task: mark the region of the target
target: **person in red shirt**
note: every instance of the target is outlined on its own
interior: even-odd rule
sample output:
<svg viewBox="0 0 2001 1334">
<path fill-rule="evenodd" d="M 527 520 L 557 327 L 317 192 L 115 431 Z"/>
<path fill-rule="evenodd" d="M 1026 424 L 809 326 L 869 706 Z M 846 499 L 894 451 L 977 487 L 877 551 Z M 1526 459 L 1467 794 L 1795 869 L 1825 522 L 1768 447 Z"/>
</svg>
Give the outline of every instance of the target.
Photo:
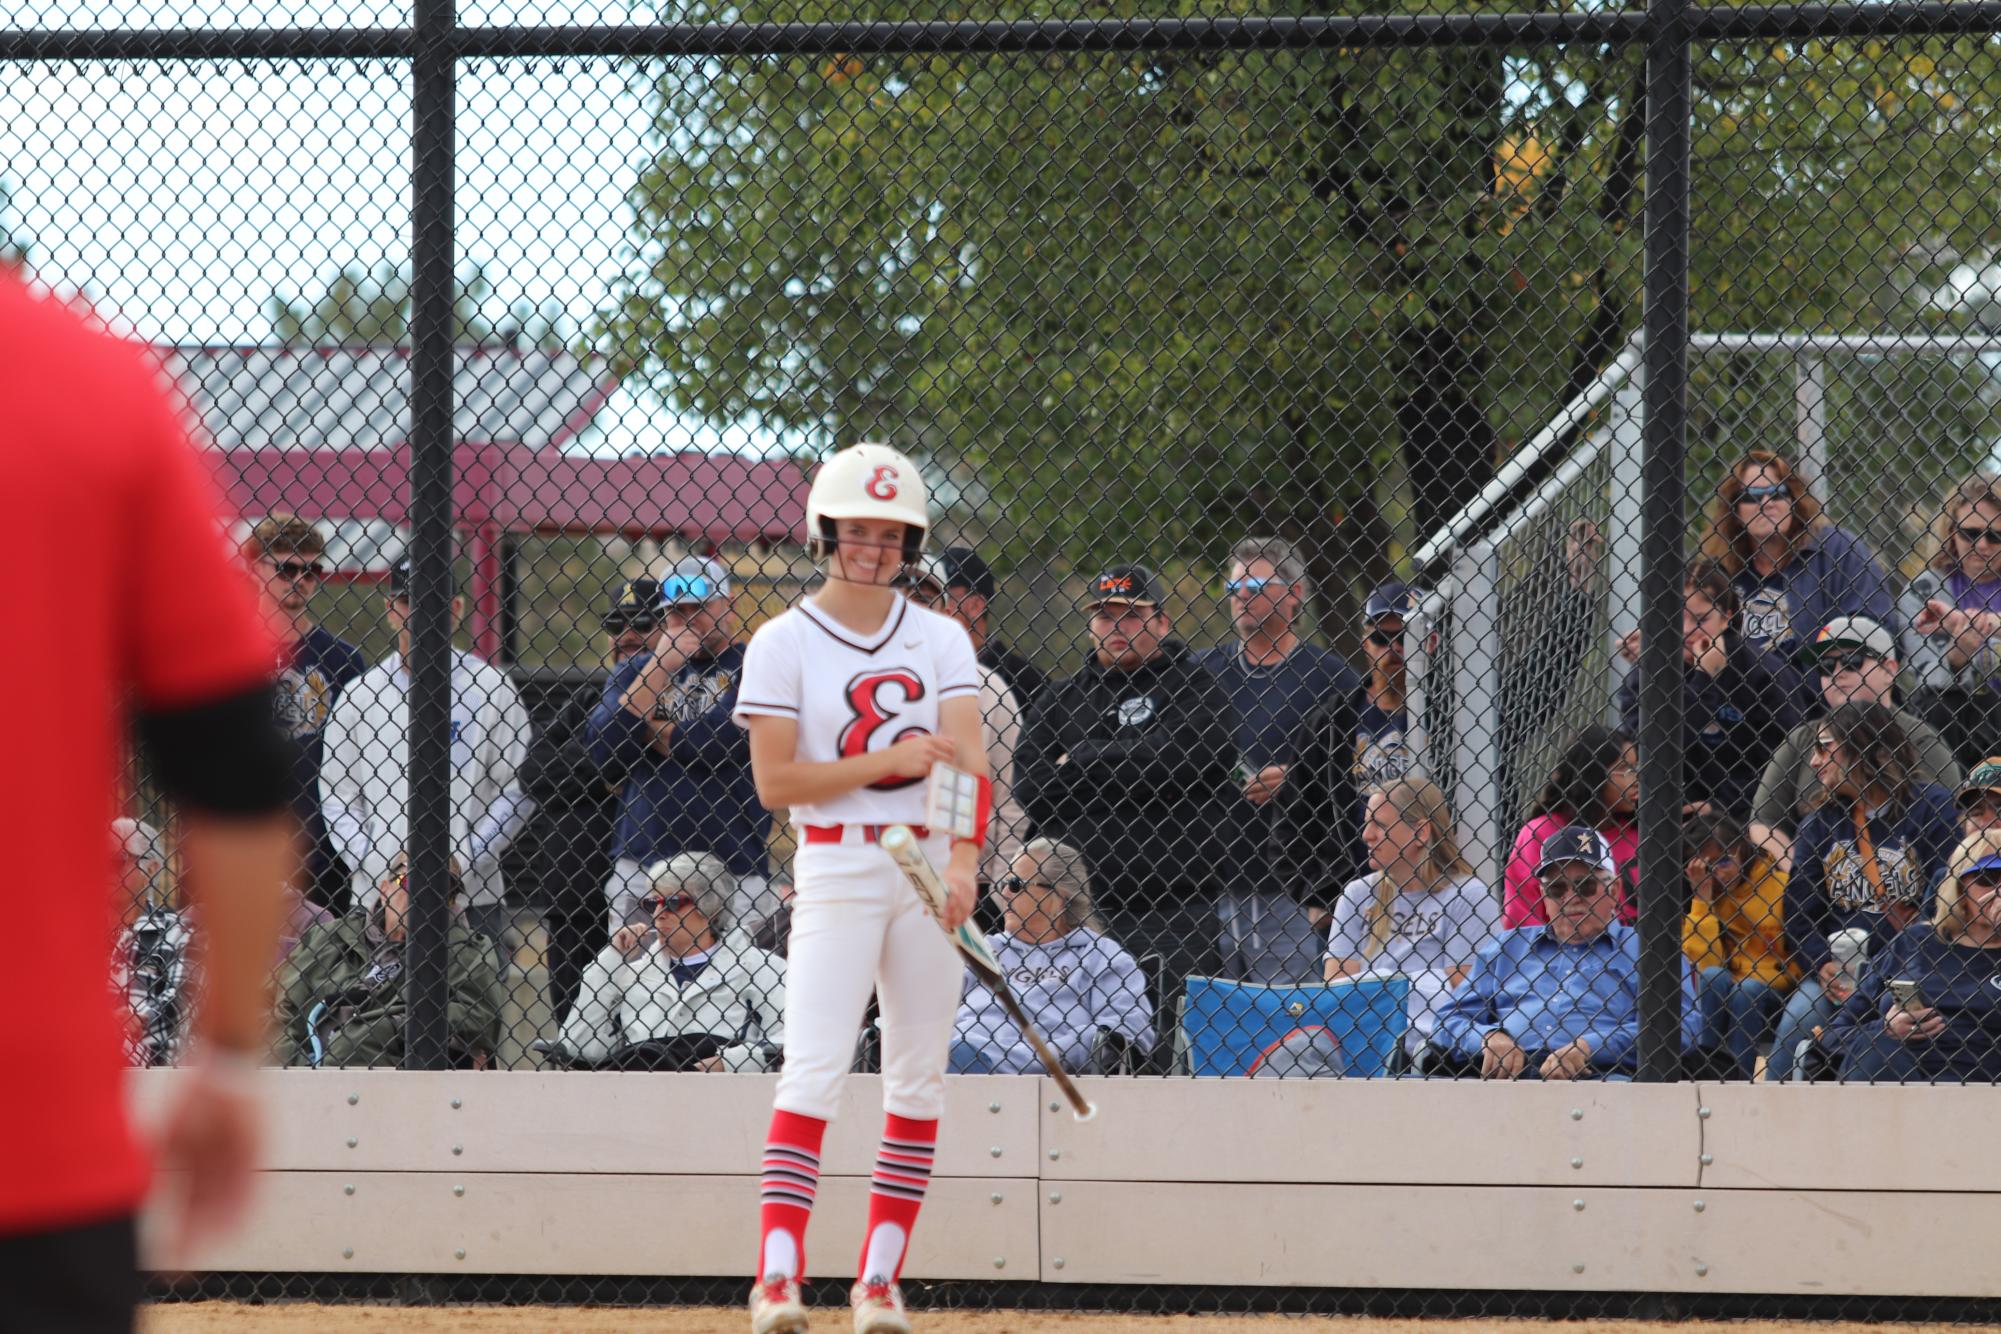
<svg viewBox="0 0 2001 1334">
<path fill-rule="evenodd" d="M 0 269 L 0 622 L 10 626 L 0 676 L 0 846 L 8 850 L 9 959 L 0 976 L 0 1062 L 9 1090 L 0 1108 L 0 1330 L 130 1330 L 139 1293 L 133 1219 L 148 1189 L 149 1155 L 127 1122 L 122 1094 L 123 1028 L 107 976 L 116 923 L 112 868 L 105 852 L 128 735 L 136 732 L 154 778 L 180 808 L 186 887 L 206 945 L 190 1066 L 156 1150 L 181 1186 L 167 1264 L 235 1219 L 247 1197 L 259 1130 L 246 1072 L 265 1047 L 268 975 L 282 909 L 278 886 L 296 873 L 285 750 L 273 724 L 276 648 L 263 625 L 250 579 L 227 545 L 214 486 L 159 376 L 142 353 L 93 329 L 85 318 Z"/>
</svg>

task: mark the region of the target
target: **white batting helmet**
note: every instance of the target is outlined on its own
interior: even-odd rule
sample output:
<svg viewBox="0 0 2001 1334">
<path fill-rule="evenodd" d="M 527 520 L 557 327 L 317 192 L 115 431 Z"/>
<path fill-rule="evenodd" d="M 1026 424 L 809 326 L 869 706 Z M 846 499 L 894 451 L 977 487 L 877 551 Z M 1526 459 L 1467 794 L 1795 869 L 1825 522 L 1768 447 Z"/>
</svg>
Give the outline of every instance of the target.
<svg viewBox="0 0 2001 1334">
<path fill-rule="evenodd" d="M 928 489 L 916 465 L 907 456 L 884 444 L 862 443 L 837 452 L 823 463 L 812 481 L 807 501 L 808 548 L 815 559 L 830 555 L 836 544 L 836 522 L 845 519 L 889 519 L 906 524 L 903 562 L 913 566 L 920 557 L 928 523 Z"/>
</svg>

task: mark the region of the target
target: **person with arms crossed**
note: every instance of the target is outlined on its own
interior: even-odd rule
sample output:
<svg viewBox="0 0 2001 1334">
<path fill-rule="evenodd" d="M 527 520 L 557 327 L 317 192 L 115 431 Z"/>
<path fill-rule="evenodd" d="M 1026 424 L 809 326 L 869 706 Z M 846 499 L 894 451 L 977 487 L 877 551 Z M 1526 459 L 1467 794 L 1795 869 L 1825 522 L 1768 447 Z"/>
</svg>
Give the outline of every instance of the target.
<svg viewBox="0 0 2001 1334">
<path fill-rule="evenodd" d="M 807 501 L 808 546 L 827 574 L 820 590 L 758 629 L 747 650 L 734 716 L 749 732 L 752 774 L 765 809 L 789 808 L 797 840 L 781 1069 L 763 1162 L 760 1254 L 750 1304 L 753 1334 L 798 1334 L 808 1326 L 799 1286 L 805 1270 L 804 1235 L 814 1201 L 823 1135 L 836 1110 L 872 987 L 880 1004 L 886 1125 L 870 1193 L 869 1217 L 852 1300 L 855 1334 L 908 1334 L 898 1279 L 933 1160 L 949 1044 L 961 987 L 962 961 L 878 838 L 888 824 L 910 825 L 948 887 L 945 926 L 956 928 L 970 917 L 986 830 L 962 840 L 924 829 L 927 779 L 936 763 L 955 765 L 988 789 L 975 651 L 963 627 L 944 615 L 914 606 L 890 586 L 903 569 L 919 561 L 928 525 L 927 490 L 914 463 L 889 447 L 863 443 L 832 456 L 815 476 Z"/>
<path fill-rule="evenodd" d="M 322 806 L 330 835 L 353 874 L 354 908 L 373 908 L 392 862 L 406 850 L 408 834 L 411 613 L 410 568 L 407 559 L 391 569 L 385 606 L 388 622 L 397 635 L 398 649 L 343 690 L 328 725 L 321 776 Z M 496 949 L 505 973 L 511 924 L 502 875 L 501 856 L 534 811 L 533 802 L 520 789 L 517 775 L 530 743 L 531 719 L 512 679 L 499 667 L 455 648 L 451 652 L 451 846 L 465 877 L 465 919 Z M 464 599 L 455 595 L 451 605 L 454 624 L 464 613 Z"/>
<path fill-rule="evenodd" d="M 105 838 L 114 814 L 124 733 L 134 726 L 156 782 L 178 806 L 184 883 L 205 944 L 191 1046 L 157 1154 L 181 1184 L 165 1266 L 174 1267 L 243 1211 L 256 1155 L 260 1122 L 246 1072 L 264 1051 L 269 972 L 281 909 L 277 886 L 297 872 L 288 752 L 273 723 L 276 647 L 265 629 L 252 583 L 223 538 L 216 490 L 157 377 L 137 353 L 94 331 L 72 310 L 0 271 L 0 488 L 13 506 L 0 540 L 9 575 L 0 593 L 13 638 L 0 666 L 10 752 L 22 760 L 0 773 L 0 831 L 22 890 L 11 897 L 10 925 L 31 943 L 0 976 L 0 1006 L 36 1020 L 0 1028 L 0 1066 L 13 1074 L 0 1122 L 0 1330 L 130 1331 L 139 1294 L 134 1217 L 148 1189 L 149 1161 L 125 1114 L 123 1016 L 106 978 L 117 925 Z"/>
</svg>

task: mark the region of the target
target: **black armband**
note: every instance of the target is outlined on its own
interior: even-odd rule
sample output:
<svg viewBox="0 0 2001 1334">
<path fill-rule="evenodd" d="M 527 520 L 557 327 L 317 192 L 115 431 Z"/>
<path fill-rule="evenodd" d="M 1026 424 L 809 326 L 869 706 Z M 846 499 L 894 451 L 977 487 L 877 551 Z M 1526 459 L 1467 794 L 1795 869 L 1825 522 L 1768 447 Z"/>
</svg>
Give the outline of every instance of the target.
<svg viewBox="0 0 2001 1334">
<path fill-rule="evenodd" d="M 257 816 L 275 813 L 288 807 L 293 779 L 290 745 L 276 727 L 274 688 L 267 684 L 225 698 L 185 708 L 140 713 L 135 728 L 158 783 L 169 800 L 204 813 L 227 816 Z"/>
</svg>

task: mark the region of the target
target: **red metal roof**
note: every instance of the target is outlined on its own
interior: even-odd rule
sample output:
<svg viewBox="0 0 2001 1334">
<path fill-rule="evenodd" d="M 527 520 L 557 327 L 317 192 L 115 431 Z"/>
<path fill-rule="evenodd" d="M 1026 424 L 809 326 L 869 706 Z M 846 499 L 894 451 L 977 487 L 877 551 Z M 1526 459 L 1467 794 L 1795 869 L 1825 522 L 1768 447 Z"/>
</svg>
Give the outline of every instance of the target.
<svg viewBox="0 0 2001 1334">
<path fill-rule="evenodd" d="M 517 532 L 706 538 L 713 541 L 796 540 L 803 531 L 807 477 L 794 462 L 697 453 L 604 458 L 561 451 L 602 410 L 617 384 L 597 366 L 565 352 L 462 349 L 455 379 L 455 508 L 461 528 L 494 527 Z M 214 447 L 231 500 L 246 517 L 284 509 L 315 518 L 406 521 L 408 500 L 408 360 L 406 349 L 201 348 L 162 348 L 164 360 Z"/>
</svg>

